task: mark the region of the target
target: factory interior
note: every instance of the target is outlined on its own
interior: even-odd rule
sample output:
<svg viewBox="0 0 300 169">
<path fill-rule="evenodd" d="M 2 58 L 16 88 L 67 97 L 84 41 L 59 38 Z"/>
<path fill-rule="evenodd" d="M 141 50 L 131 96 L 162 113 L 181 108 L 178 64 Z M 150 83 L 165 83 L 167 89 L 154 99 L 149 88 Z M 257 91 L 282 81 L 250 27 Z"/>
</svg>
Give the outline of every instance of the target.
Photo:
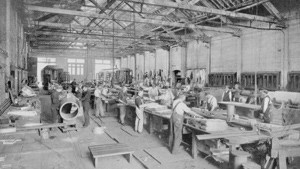
<svg viewBox="0 0 300 169">
<path fill-rule="evenodd" d="M 0 0 L 0 169 L 191 169 L 300 169 L 300 0 Z"/>
</svg>

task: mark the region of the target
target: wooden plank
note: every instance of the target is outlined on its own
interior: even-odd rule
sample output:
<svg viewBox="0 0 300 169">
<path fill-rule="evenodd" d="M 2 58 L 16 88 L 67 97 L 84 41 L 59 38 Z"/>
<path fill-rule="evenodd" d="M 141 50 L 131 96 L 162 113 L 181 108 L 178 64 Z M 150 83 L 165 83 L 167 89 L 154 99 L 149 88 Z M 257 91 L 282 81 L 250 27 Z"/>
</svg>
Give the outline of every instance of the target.
<svg viewBox="0 0 300 169">
<path fill-rule="evenodd" d="M 99 145 L 89 146 L 89 149 L 98 149 L 112 147 L 127 147 L 125 146 L 129 147 L 127 145 L 120 143 L 118 144 L 107 144 Z"/>
<path fill-rule="evenodd" d="M 147 4 L 149 5 L 166 7 L 173 8 L 181 9 L 198 12 L 226 16 L 234 18 L 238 18 L 243 19 L 260 21 L 265 22 L 275 22 L 273 19 L 266 17 L 255 15 L 253 15 L 242 13 L 227 11 L 218 9 L 214 9 L 201 6 L 191 5 L 186 4 L 182 3 L 181 4 L 169 1 L 153 0 L 142 0 L 144 1 L 136 0 L 123 0 L 125 1 L 139 3 Z"/>
<path fill-rule="evenodd" d="M 229 28 L 222 28 L 206 26 L 201 26 L 199 25 L 175 22 L 171 22 L 159 20 L 136 18 L 134 22 L 138 23 L 150 24 L 168 26 L 179 27 L 195 29 L 207 30 L 212 31 L 228 33 L 232 33 L 232 34 L 236 33 L 236 31 Z M 86 12 L 71 10 L 55 8 L 37 6 L 29 5 L 27 5 L 28 10 L 44 12 L 61 14 L 68 15 L 72 15 L 85 17 L 89 17 L 102 19 L 111 20 L 111 18 L 106 16 L 101 15 L 101 14 Z M 114 19 L 117 20 L 125 22 L 133 22 L 132 20 L 123 19 L 117 18 Z"/>
<path fill-rule="evenodd" d="M 250 109 L 257 110 L 261 109 L 261 106 L 250 104 L 235 102 L 218 102 L 219 104 L 232 105 L 236 106 L 237 107 L 241 107 Z"/>
<path fill-rule="evenodd" d="M 249 136 L 258 135 L 256 131 L 242 131 L 238 132 L 228 133 L 225 132 L 217 134 L 208 134 L 198 135 L 196 136 L 198 140 L 207 140 L 211 139 L 226 138 L 232 137 L 243 136 Z"/>
<path fill-rule="evenodd" d="M 171 154 L 167 147 L 156 147 L 158 148 L 145 149 L 144 151 L 147 153 L 162 164 L 168 164 L 185 160 L 192 160 L 191 156 L 186 152 L 184 150 L 182 153 L 176 154 Z"/>
<path fill-rule="evenodd" d="M 134 152 L 133 156 L 147 169 L 155 169 L 160 167 L 160 163 L 157 161 L 152 157 L 150 155 L 143 151 L 136 151 L 138 152 Z"/>
</svg>

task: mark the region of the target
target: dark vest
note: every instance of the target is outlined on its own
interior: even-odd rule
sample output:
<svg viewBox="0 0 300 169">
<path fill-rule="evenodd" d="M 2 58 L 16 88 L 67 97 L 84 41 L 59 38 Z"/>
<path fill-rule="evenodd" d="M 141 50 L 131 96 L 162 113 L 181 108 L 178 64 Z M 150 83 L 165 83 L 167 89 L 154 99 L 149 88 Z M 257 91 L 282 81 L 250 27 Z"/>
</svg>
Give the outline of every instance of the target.
<svg viewBox="0 0 300 169">
<path fill-rule="evenodd" d="M 231 101 L 229 95 L 230 91 L 228 89 L 228 91 L 224 93 L 223 101 Z"/>
</svg>

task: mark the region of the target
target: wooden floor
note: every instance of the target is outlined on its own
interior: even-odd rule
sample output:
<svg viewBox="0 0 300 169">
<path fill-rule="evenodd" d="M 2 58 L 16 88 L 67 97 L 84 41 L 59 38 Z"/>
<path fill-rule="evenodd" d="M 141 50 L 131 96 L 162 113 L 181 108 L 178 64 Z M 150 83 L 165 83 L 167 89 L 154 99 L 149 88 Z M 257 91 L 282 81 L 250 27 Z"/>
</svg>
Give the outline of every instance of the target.
<svg viewBox="0 0 300 169">
<path fill-rule="evenodd" d="M 108 117 L 100 120 L 94 117 L 91 110 L 91 125 L 86 128 L 81 128 L 78 132 L 74 131 L 63 133 L 58 129 L 52 129 L 49 134 L 50 138 L 45 140 L 40 137 L 36 131 L 14 133 L 0 136 L 0 140 L 7 139 L 19 139 L 23 140 L 12 145 L 5 145 L 0 142 L 0 168 L 17 169 L 91 169 L 95 168 L 88 147 L 94 145 L 120 143 L 124 143 L 132 147 L 135 151 L 130 164 L 125 157 L 121 156 L 108 157 L 100 158 L 98 162 L 98 168 L 107 169 L 142 169 L 146 168 L 185 169 L 209 169 L 224 168 L 224 164 L 218 163 L 211 164 L 209 158 L 205 160 L 199 156 L 193 160 L 187 150 L 183 150 L 179 155 L 174 156 L 168 151 L 167 142 L 163 135 L 159 133 L 150 134 L 145 130 L 140 134 L 132 134 L 133 130 L 131 125 L 124 126 L 118 123 L 118 120 L 114 117 Z M 41 96 L 43 114 L 42 116 L 45 120 L 49 114 L 49 106 L 50 96 Z M 106 127 L 107 132 L 101 135 L 95 135 L 93 132 L 94 127 L 99 126 Z M 79 117 L 77 121 L 79 127 L 82 127 L 83 117 Z"/>
</svg>

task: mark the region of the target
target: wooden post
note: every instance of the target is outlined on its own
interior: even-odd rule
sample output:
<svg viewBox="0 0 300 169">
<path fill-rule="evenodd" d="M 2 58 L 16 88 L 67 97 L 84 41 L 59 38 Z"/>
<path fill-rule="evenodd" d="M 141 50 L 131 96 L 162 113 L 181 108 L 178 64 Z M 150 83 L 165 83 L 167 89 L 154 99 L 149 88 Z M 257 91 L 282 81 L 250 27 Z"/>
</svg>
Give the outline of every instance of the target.
<svg viewBox="0 0 300 169">
<path fill-rule="evenodd" d="M 194 158 L 194 160 L 197 156 L 197 140 L 196 135 L 194 130 L 192 130 L 192 143 L 191 147 L 192 145 L 191 150 L 192 158 Z"/>
<path fill-rule="evenodd" d="M 230 122 L 232 120 L 233 116 L 234 115 L 236 110 L 234 105 L 227 104 L 227 122 Z"/>
</svg>

